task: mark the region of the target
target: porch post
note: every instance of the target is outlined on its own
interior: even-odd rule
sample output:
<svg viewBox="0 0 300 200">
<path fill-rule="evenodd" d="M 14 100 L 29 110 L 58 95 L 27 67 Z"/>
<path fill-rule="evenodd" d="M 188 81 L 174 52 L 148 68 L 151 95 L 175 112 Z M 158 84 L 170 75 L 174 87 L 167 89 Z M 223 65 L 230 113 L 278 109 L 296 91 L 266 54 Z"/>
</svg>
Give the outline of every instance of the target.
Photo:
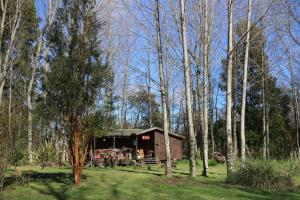
<svg viewBox="0 0 300 200">
<path fill-rule="evenodd" d="M 113 149 L 115 149 L 115 135 L 113 138 Z"/>
</svg>

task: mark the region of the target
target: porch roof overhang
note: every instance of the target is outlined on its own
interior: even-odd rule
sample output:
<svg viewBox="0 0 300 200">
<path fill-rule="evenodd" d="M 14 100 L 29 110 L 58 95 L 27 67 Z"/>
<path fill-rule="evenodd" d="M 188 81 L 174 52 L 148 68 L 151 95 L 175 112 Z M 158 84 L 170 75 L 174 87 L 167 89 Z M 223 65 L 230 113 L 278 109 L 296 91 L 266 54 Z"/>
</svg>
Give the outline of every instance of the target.
<svg viewBox="0 0 300 200">
<path fill-rule="evenodd" d="M 103 137 L 128 137 L 136 135 L 141 135 L 154 131 L 158 131 L 163 133 L 163 129 L 156 127 L 152 127 L 154 128 L 144 129 L 117 129 L 109 131 L 106 131 Z M 169 135 L 182 139 L 186 138 L 182 135 L 177 134 L 173 133 L 169 133 Z"/>
</svg>

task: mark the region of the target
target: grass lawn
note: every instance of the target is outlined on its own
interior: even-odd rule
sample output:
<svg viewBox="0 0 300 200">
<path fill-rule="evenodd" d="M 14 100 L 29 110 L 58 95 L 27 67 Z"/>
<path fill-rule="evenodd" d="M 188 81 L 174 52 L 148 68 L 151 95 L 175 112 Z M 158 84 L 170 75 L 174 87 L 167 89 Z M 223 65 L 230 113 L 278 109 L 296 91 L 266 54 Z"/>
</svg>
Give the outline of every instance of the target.
<svg viewBox="0 0 300 200">
<path fill-rule="evenodd" d="M 167 200 L 179 200 L 192 199 L 199 200 L 203 199 L 207 200 L 212 199 L 226 199 L 230 200 L 239 199 L 259 199 L 272 200 L 277 199 L 300 200 L 300 175 L 295 178 L 297 185 L 294 192 L 264 192 L 235 186 L 231 186 L 224 184 L 226 173 L 225 165 L 218 165 L 210 168 L 210 177 L 197 176 L 196 178 L 188 178 L 188 166 L 187 162 L 181 162 L 177 167 L 172 177 L 168 178 L 163 175 L 163 168 L 158 166 L 144 167 L 115 167 L 114 169 L 106 168 L 88 168 L 84 170 L 81 186 L 73 186 L 71 180 L 71 168 L 47 168 L 43 170 L 39 167 L 26 166 L 18 167 L 24 174 L 30 174 L 30 179 L 20 180 L 8 179 L 7 186 L 0 195 L 0 199 L 9 200 L 24 200 L 28 199 L 41 200 L 59 200 L 74 199 L 83 200 L 87 199 L 104 200 Z M 13 173 L 14 169 L 8 170 L 8 176 Z M 201 166 L 198 166 L 198 170 L 200 174 Z"/>
</svg>

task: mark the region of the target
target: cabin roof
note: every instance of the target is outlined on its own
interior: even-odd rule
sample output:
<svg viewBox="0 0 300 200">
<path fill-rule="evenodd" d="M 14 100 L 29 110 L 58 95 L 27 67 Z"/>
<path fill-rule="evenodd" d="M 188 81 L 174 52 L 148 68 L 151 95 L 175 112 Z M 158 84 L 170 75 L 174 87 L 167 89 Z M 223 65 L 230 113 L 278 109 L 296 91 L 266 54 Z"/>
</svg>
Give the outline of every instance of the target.
<svg viewBox="0 0 300 200">
<path fill-rule="evenodd" d="M 134 135 L 140 135 L 153 131 L 158 131 L 163 132 L 163 129 L 156 127 L 152 127 L 154 128 L 144 129 L 116 129 L 109 131 L 106 132 L 105 137 L 128 137 Z M 169 135 L 171 135 L 177 137 L 181 139 L 185 138 L 184 136 L 177 134 L 173 133 L 169 133 Z"/>
</svg>

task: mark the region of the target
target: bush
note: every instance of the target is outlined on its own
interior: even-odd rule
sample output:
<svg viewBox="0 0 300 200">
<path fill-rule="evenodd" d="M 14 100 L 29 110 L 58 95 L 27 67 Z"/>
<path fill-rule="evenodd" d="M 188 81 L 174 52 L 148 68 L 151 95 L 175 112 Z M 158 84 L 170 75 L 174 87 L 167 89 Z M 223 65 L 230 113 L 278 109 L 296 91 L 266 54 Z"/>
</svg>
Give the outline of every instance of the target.
<svg viewBox="0 0 300 200">
<path fill-rule="evenodd" d="M 294 187 L 294 182 L 290 174 L 289 170 L 283 168 L 278 165 L 278 163 L 270 161 L 254 160 L 250 160 L 241 165 L 234 171 L 232 175 L 228 177 L 226 181 L 231 184 L 240 185 L 262 190 L 271 191 L 285 191 L 290 190 Z"/>
<path fill-rule="evenodd" d="M 217 161 L 213 159 L 214 160 L 209 160 L 208 165 L 209 166 L 217 166 L 218 162 Z"/>
<path fill-rule="evenodd" d="M 36 161 L 42 168 L 42 169 L 47 166 L 53 166 L 57 164 L 59 159 L 59 155 L 55 147 L 55 143 L 52 141 L 49 142 L 45 141 L 45 143 L 41 145 L 39 149 L 37 150 L 36 155 Z"/>
<path fill-rule="evenodd" d="M 25 150 L 21 148 L 17 148 L 17 149 L 14 150 L 16 151 L 12 151 L 9 159 L 11 164 L 16 166 L 17 165 L 23 165 L 27 163 L 28 159 L 27 153 L 26 150 Z"/>
</svg>

